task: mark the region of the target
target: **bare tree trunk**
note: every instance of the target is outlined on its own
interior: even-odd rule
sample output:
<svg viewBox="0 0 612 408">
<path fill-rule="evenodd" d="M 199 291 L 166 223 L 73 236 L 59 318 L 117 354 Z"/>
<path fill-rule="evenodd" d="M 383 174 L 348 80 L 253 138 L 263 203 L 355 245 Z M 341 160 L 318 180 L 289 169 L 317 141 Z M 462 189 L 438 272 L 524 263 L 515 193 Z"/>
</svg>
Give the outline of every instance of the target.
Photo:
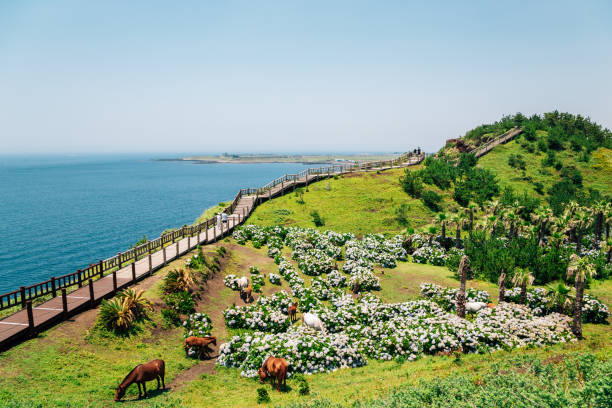
<svg viewBox="0 0 612 408">
<path fill-rule="evenodd" d="M 460 242 L 460 225 L 458 222 L 456 229 L 455 241 L 455 245 L 458 249 L 459 248 Z"/>
<path fill-rule="evenodd" d="M 577 252 L 580 257 L 580 255 L 582 247 L 582 240 L 583 232 L 583 228 L 580 228 L 579 230 L 577 244 Z"/>
<path fill-rule="evenodd" d="M 521 285 L 520 300 L 521 304 L 526 305 L 527 303 L 527 286 L 526 282 L 522 284 Z"/>
<path fill-rule="evenodd" d="M 465 316 L 465 297 L 466 285 L 467 271 L 468 263 L 469 259 L 467 255 L 463 255 L 460 261 L 458 272 L 460 279 L 460 287 L 458 292 L 456 301 L 457 311 L 457 315 L 462 318 L 466 317 Z"/>
<path fill-rule="evenodd" d="M 442 239 L 443 243 L 445 242 L 446 234 L 446 223 L 444 220 L 442 223 Z"/>
<path fill-rule="evenodd" d="M 473 210 L 470 210 L 470 231 L 473 231 L 474 217 L 474 215 Z"/>
<path fill-rule="evenodd" d="M 582 338 L 582 327 L 581 323 L 582 315 L 582 308 L 584 288 L 584 280 L 580 279 L 579 280 L 577 276 L 575 285 L 576 293 L 574 305 L 572 331 L 575 336 L 580 339 Z"/>
<path fill-rule="evenodd" d="M 499 294 L 499 302 L 503 302 L 505 297 L 506 283 L 506 274 L 504 270 L 502 270 L 498 280 Z"/>
</svg>

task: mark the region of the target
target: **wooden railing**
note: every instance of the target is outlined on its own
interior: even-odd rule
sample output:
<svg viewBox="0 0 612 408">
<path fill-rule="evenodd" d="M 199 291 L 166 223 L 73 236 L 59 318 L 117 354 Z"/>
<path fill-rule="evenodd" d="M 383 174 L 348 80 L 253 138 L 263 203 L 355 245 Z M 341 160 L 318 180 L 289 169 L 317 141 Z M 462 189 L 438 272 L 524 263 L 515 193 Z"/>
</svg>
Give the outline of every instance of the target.
<svg viewBox="0 0 612 408">
<path fill-rule="evenodd" d="M 154 253 L 173 243 L 177 240 L 201 234 L 204 230 L 208 235 L 208 229 L 217 224 L 214 217 L 192 226 L 185 226 L 167 233 L 155 239 L 104 260 L 101 260 L 75 272 L 57 277 L 52 277 L 48 280 L 29 286 L 22 286 L 17 290 L 0 295 L 0 310 L 18 306 L 25 308 L 27 302 L 46 296 L 56 297 L 61 290 L 70 287 L 86 285 L 90 279 L 97 279 L 122 268 Z M 242 196 L 256 196 L 252 209 L 258 204 L 259 200 L 272 197 L 271 191 L 280 184 L 282 188 L 285 183 L 290 183 L 294 186 L 303 179 L 307 185 L 312 176 L 317 179 L 357 171 L 365 171 L 380 168 L 389 168 L 400 165 L 410 165 L 420 163 L 424 158 L 424 153 L 416 149 L 412 152 L 406 153 L 392 160 L 357 163 L 346 163 L 318 168 L 308 168 L 296 174 L 287 174 L 272 181 L 260 188 L 246 188 L 239 190 L 232 202 L 223 210 L 227 214 L 233 214 Z M 245 212 L 240 219 L 243 223 L 249 214 Z"/>
<path fill-rule="evenodd" d="M 474 148 L 467 152 L 467 153 L 476 155 L 474 157 L 479 157 L 489 152 L 496 146 L 500 144 L 505 143 L 522 133 L 522 129 L 516 126 L 502 134 L 489 141 L 484 144 Z"/>
</svg>

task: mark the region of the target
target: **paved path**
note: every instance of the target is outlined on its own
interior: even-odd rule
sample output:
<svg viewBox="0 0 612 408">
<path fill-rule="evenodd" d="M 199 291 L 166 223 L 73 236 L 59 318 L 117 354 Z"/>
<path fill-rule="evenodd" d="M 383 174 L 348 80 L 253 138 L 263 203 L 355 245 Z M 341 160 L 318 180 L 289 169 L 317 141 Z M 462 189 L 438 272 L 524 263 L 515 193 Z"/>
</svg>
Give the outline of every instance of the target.
<svg viewBox="0 0 612 408">
<path fill-rule="evenodd" d="M 331 177 L 338 173 L 309 175 L 295 180 L 288 180 L 271 188 L 263 194 L 241 196 L 233 212 L 228 218 L 228 222 L 220 227 L 215 226 L 194 236 L 183 238 L 135 262 L 134 269 L 131 263 L 114 272 L 92 282 L 93 296 L 89 284 L 68 293 L 66 297 L 66 311 L 64 311 L 63 298 L 59 290 L 57 296 L 32 308 L 33 327 L 29 325 L 28 310 L 24 309 L 0 320 L 0 349 L 5 349 L 82 311 L 95 306 L 104 299 L 113 297 L 116 291 L 124 288 L 146 277 L 169 262 L 178 258 L 196 248 L 198 244 L 206 245 L 216 241 L 231 233 L 234 228 L 244 222 L 259 203 L 319 180 Z M 416 164 L 423 159 L 417 160 L 413 158 L 408 161 L 392 167 L 398 168 Z M 367 171 L 387 170 L 391 166 L 371 168 Z"/>
</svg>

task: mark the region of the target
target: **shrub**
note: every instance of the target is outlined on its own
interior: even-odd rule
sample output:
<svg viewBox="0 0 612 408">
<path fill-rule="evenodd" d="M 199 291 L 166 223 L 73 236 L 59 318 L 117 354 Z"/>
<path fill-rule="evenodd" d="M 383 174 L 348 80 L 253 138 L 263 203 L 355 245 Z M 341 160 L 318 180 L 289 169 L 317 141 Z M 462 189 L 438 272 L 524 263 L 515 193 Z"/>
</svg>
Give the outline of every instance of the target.
<svg viewBox="0 0 612 408">
<path fill-rule="evenodd" d="M 410 208 L 411 207 L 404 203 L 401 203 L 395 210 L 395 215 L 397 222 L 401 225 L 405 226 L 409 225 L 409 221 L 408 217 L 410 209 Z"/>
<path fill-rule="evenodd" d="M 164 279 L 163 288 L 163 292 L 167 294 L 182 292 L 187 291 L 195 282 L 192 270 L 186 269 L 176 269 L 169 272 Z"/>
<path fill-rule="evenodd" d="M 265 279 L 263 276 L 259 275 L 252 275 L 251 278 L 252 285 L 253 291 L 257 293 L 261 293 L 262 291 L 261 287 L 265 285 Z"/>
<path fill-rule="evenodd" d="M 400 178 L 400 184 L 406 193 L 415 198 L 419 198 L 421 196 L 423 189 L 423 184 L 419 172 L 415 171 L 411 171 L 410 169 L 405 169 L 405 173 L 403 177 Z"/>
<path fill-rule="evenodd" d="M 174 309 L 162 309 L 161 312 L 161 316 L 167 327 L 177 326 L 181 324 L 180 316 L 178 314 Z"/>
<path fill-rule="evenodd" d="M 261 387 L 257 389 L 257 403 L 259 404 L 266 403 L 270 402 L 270 397 L 268 392 L 266 388 L 262 387 Z"/>
<path fill-rule="evenodd" d="M 260 272 L 258 267 L 256 266 L 250 266 L 249 268 L 249 272 L 252 274 L 259 274 Z"/>
<path fill-rule="evenodd" d="M 134 321 L 134 316 L 130 308 L 129 302 L 125 299 L 114 298 L 110 300 L 103 300 L 100 309 L 98 316 L 98 324 L 106 328 L 106 329 L 118 332 L 123 332 L 132 328 Z"/>
<path fill-rule="evenodd" d="M 184 338 L 191 336 L 202 337 L 211 335 L 212 329 L 212 322 L 210 318 L 206 313 L 202 312 L 197 312 L 199 313 L 190 314 L 187 318 L 183 323 L 184 333 Z"/>
<path fill-rule="evenodd" d="M 302 395 L 308 395 L 310 392 L 310 388 L 308 383 L 305 377 L 301 374 L 297 374 L 292 377 L 292 378 L 296 383 L 298 387 L 299 394 Z"/>
<path fill-rule="evenodd" d="M 169 294 L 165 296 L 166 305 L 180 314 L 187 314 L 192 313 L 195 309 L 195 302 L 193 298 L 190 293 L 186 292 L 181 292 Z"/>
<path fill-rule="evenodd" d="M 537 193 L 542 195 L 543 193 L 544 195 L 544 185 L 540 182 L 535 182 L 534 184 L 534 188 Z"/>
<path fill-rule="evenodd" d="M 152 310 L 151 304 L 148 300 L 144 298 L 144 291 L 135 289 L 126 289 L 118 293 L 117 298 L 127 303 L 127 307 L 131 310 L 135 319 L 144 319 L 147 315 L 147 311 Z"/>
<path fill-rule="evenodd" d="M 325 225 L 325 222 L 323 217 L 321 217 L 321 216 L 317 210 L 313 210 L 310 214 L 310 215 L 315 226 L 320 227 Z"/>
<path fill-rule="evenodd" d="M 429 208 L 434 211 L 439 211 L 440 209 L 439 203 L 441 202 L 442 198 L 439 194 L 432 190 L 425 190 L 422 195 L 422 199 L 424 204 Z"/>
</svg>

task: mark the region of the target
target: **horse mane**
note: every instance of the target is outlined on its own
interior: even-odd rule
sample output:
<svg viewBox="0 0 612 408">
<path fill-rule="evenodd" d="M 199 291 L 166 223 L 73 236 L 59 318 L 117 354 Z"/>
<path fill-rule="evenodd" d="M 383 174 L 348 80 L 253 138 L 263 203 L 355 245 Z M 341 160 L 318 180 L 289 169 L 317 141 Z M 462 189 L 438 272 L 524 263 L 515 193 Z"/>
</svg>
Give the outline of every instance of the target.
<svg viewBox="0 0 612 408">
<path fill-rule="evenodd" d="M 126 376 L 122 381 L 120 384 L 120 386 L 124 384 L 127 380 L 134 372 L 140 365 L 140 364 L 136 366 L 126 375 Z"/>
</svg>

